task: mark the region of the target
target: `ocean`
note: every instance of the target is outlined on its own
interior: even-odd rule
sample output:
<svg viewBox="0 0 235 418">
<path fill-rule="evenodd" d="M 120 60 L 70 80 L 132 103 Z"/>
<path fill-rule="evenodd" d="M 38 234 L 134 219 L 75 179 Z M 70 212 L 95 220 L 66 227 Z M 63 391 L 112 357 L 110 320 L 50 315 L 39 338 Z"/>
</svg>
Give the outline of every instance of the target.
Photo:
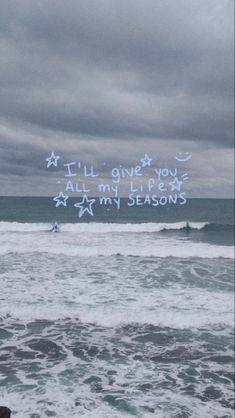
<svg viewBox="0 0 235 418">
<path fill-rule="evenodd" d="M 93 217 L 86 215 L 80 220 L 75 206 L 55 208 L 52 198 L 32 198 L 0 197 L 0 404 L 11 408 L 13 418 L 74 417 L 110 418 L 131 417 L 184 418 L 233 418 L 233 314 L 234 234 L 233 201 L 216 199 L 191 199 L 184 205 L 168 205 L 160 207 L 142 206 L 128 208 L 124 198 L 119 211 L 113 207 L 97 207 Z M 51 222 L 61 223 L 61 233 L 50 233 Z"/>
</svg>

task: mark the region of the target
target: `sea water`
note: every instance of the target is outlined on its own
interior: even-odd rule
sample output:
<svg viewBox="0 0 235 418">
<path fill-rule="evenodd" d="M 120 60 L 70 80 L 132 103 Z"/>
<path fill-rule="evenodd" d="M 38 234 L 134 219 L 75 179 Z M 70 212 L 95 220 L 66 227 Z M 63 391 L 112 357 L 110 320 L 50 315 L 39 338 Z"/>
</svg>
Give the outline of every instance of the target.
<svg viewBox="0 0 235 418">
<path fill-rule="evenodd" d="M 96 208 L 94 217 L 78 218 L 76 208 L 55 208 L 51 198 L 0 198 L 0 404 L 10 407 L 14 418 L 71 417 L 117 418 L 121 417 L 198 418 L 233 418 L 233 223 L 233 202 L 229 200 L 189 200 L 185 206 L 175 205 L 160 208 L 144 207 L 127 208 L 123 198 L 120 210 L 113 208 Z M 50 233 L 50 224 L 55 221 L 61 223 L 61 234 Z"/>
</svg>

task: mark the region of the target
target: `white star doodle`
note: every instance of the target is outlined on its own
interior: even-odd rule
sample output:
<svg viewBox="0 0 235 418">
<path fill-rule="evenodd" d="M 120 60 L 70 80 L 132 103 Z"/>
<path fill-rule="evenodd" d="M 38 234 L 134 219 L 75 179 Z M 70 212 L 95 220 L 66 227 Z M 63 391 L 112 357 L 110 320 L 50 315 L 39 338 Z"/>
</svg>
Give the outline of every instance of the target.
<svg viewBox="0 0 235 418">
<path fill-rule="evenodd" d="M 171 186 L 171 191 L 178 190 L 176 191 L 180 191 L 181 186 L 183 182 L 178 180 L 178 179 L 176 176 L 173 181 L 168 184 Z"/>
<path fill-rule="evenodd" d="M 54 152 L 54 151 L 52 152 L 50 157 L 46 158 L 47 163 L 47 167 L 48 169 L 51 165 L 55 165 L 53 166 L 57 167 L 57 163 L 60 158 L 60 156 L 56 156 Z"/>
<path fill-rule="evenodd" d="M 146 153 L 144 157 L 145 158 L 143 158 L 140 160 L 142 164 L 142 167 L 149 166 L 151 166 L 152 157 L 151 159 Z"/>
<path fill-rule="evenodd" d="M 61 204 L 66 207 L 67 205 L 67 199 L 70 197 L 65 195 L 64 196 L 63 192 L 60 192 L 58 196 L 54 197 L 53 200 L 56 201 L 56 205 L 55 206 L 57 207 L 61 205 Z"/>
<path fill-rule="evenodd" d="M 95 199 L 88 199 L 87 195 L 84 195 L 82 201 L 79 203 L 74 204 L 74 206 L 80 208 L 78 215 L 79 218 L 81 218 L 85 212 L 87 212 L 92 216 L 93 216 L 93 212 L 92 207 L 93 203 L 97 200 Z M 88 206 L 84 206 L 84 204 L 87 205 L 88 203 Z"/>
</svg>

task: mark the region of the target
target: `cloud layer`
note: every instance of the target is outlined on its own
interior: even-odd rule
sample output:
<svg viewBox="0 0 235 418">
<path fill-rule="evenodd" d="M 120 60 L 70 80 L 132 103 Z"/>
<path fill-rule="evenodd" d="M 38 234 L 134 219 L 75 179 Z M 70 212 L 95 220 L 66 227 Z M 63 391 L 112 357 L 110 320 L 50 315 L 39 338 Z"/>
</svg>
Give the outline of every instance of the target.
<svg viewBox="0 0 235 418">
<path fill-rule="evenodd" d="M 0 18 L 1 37 L 0 44 L 1 63 L 0 72 L 1 106 L 0 149 L 1 194 L 43 194 L 43 185 L 46 181 L 45 159 L 53 149 L 64 154 L 70 161 L 74 153 L 96 165 L 104 159 L 118 162 L 130 166 L 146 152 L 160 153 L 163 159 L 182 148 L 194 153 L 193 171 L 199 182 L 193 186 L 194 194 L 206 196 L 213 195 L 232 195 L 233 107 L 233 0 L 178 0 L 174 3 L 170 0 L 92 0 L 88 2 L 81 0 L 37 0 L 33 2 L 29 0 L 2 0 Z M 204 157 L 208 164 L 201 164 Z"/>
</svg>

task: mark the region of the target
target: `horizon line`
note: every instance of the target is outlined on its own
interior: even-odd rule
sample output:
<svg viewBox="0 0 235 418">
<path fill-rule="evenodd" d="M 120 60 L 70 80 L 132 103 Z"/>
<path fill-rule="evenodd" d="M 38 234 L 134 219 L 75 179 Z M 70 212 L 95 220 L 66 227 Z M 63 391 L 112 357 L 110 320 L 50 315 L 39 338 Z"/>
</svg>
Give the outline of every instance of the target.
<svg viewBox="0 0 235 418">
<path fill-rule="evenodd" d="M 49 196 L 30 196 L 8 195 L 0 195 L 0 198 L 52 198 L 52 200 L 54 196 L 53 195 Z M 187 200 L 196 199 L 205 199 L 224 200 L 234 200 L 235 198 L 234 196 L 230 197 L 213 197 L 211 196 L 207 197 L 203 196 L 201 197 L 187 197 Z M 82 198 L 82 194 L 81 196 L 69 196 L 69 198 L 77 199 L 78 198 Z M 91 198 L 95 198 L 95 199 L 103 197 L 103 195 L 99 195 L 101 196 L 88 196 Z M 118 196 L 122 199 L 128 199 L 128 196 Z M 106 196 L 104 197 L 108 197 L 112 198 L 116 196 Z"/>
</svg>

